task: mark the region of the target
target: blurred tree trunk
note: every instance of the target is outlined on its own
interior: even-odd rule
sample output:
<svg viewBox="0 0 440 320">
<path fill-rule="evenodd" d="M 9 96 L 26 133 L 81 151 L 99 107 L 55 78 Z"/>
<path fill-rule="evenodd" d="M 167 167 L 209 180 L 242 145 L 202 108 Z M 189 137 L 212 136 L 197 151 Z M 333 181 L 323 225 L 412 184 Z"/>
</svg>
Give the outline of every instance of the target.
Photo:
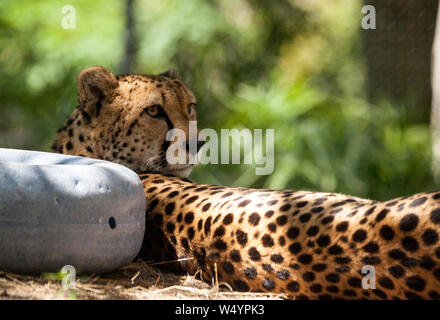
<svg viewBox="0 0 440 320">
<path fill-rule="evenodd" d="M 124 37 L 125 45 L 124 54 L 121 61 L 120 66 L 120 73 L 125 74 L 132 73 L 135 67 L 136 63 L 137 42 L 136 31 L 136 26 L 134 14 L 134 4 L 135 0 L 126 0 L 125 13 L 125 28 Z"/>
<path fill-rule="evenodd" d="M 365 53 L 367 70 L 367 88 L 370 101 L 375 103 L 383 97 L 390 100 L 397 106 L 407 106 L 416 111 L 421 120 L 429 118 L 431 99 L 431 63 L 432 41 L 434 37 L 438 0 L 364 0 L 364 5 L 373 5 L 376 10 L 376 30 L 361 30 L 363 41 L 363 49 Z"/>
<path fill-rule="evenodd" d="M 432 53 L 432 97 L 431 120 L 432 139 L 432 143 L 433 163 L 432 164 L 434 176 L 437 182 L 440 181 L 440 8 L 437 14 L 437 16 L 435 35 Z"/>
</svg>

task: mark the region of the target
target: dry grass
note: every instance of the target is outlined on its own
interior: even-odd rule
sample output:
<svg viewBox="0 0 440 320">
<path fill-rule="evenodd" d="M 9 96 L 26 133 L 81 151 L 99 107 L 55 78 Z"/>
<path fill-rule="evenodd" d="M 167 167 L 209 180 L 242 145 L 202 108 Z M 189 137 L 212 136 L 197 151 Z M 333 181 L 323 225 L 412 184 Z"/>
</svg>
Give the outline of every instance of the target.
<svg viewBox="0 0 440 320">
<path fill-rule="evenodd" d="M 54 299 L 142 299 L 150 300 L 159 299 L 267 299 L 284 299 L 283 295 L 276 294 L 234 292 L 228 286 L 213 280 L 212 286 L 192 276 L 179 276 L 175 274 L 164 272 L 144 262 L 136 262 L 122 268 L 115 272 L 103 275 L 99 275 L 76 279 L 76 288 L 72 291 L 64 291 L 61 286 L 61 281 L 47 280 L 42 277 L 21 275 L 14 274 L 0 271 L 0 299 L 37 299 L 41 300 Z"/>
</svg>

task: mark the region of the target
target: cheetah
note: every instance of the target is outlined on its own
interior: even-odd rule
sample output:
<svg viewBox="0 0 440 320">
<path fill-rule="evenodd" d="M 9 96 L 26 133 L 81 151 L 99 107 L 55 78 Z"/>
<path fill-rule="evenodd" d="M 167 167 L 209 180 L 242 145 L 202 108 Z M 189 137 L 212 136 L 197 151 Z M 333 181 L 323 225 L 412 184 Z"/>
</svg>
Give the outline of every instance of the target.
<svg viewBox="0 0 440 320">
<path fill-rule="evenodd" d="M 140 255 L 142 259 L 161 261 L 178 261 L 178 267 L 191 274 L 199 273 L 206 282 L 216 277 L 236 290 L 243 291 L 282 293 L 293 299 L 440 299 L 440 191 L 422 193 L 381 202 L 341 194 L 304 191 L 242 188 L 197 184 L 187 179 L 192 167 L 166 164 L 163 154 L 170 144 L 165 138 L 167 131 L 179 127 L 187 133 L 188 122 L 196 119 L 196 101 L 194 96 L 172 71 L 157 75 L 125 75 L 116 77 L 104 67 L 93 67 L 81 71 L 78 80 L 78 106 L 59 131 L 53 147 L 54 152 L 78 155 L 117 162 L 137 172 L 144 186 L 147 203 L 146 235 Z M 374 271 L 366 282 L 365 266 Z"/>
</svg>

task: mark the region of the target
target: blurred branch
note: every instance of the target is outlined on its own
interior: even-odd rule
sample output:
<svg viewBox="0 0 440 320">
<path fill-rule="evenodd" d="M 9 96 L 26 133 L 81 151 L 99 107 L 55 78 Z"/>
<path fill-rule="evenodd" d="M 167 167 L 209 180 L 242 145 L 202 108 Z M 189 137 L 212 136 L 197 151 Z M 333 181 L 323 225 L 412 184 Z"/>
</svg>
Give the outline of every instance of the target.
<svg viewBox="0 0 440 320">
<path fill-rule="evenodd" d="M 136 62 L 137 43 L 136 30 L 136 23 L 134 15 L 134 4 L 135 0 L 126 0 L 125 17 L 126 21 L 125 34 L 124 32 L 125 46 L 124 55 L 121 61 L 120 68 L 120 72 L 123 74 L 132 73 Z"/>
</svg>

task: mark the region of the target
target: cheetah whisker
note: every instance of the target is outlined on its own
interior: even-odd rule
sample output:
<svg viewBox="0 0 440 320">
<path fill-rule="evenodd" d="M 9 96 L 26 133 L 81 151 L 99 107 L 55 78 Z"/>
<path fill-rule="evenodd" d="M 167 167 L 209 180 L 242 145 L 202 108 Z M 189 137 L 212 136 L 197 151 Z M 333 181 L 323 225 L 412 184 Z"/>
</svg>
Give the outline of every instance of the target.
<svg viewBox="0 0 440 320">
<path fill-rule="evenodd" d="M 161 265 L 165 264 L 178 262 L 187 261 L 193 260 L 195 258 L 180 258 L 182 259 L 171 260 L 158 262 L 149 264 L 151 266 L 157 265 Z"/>
</svg>

